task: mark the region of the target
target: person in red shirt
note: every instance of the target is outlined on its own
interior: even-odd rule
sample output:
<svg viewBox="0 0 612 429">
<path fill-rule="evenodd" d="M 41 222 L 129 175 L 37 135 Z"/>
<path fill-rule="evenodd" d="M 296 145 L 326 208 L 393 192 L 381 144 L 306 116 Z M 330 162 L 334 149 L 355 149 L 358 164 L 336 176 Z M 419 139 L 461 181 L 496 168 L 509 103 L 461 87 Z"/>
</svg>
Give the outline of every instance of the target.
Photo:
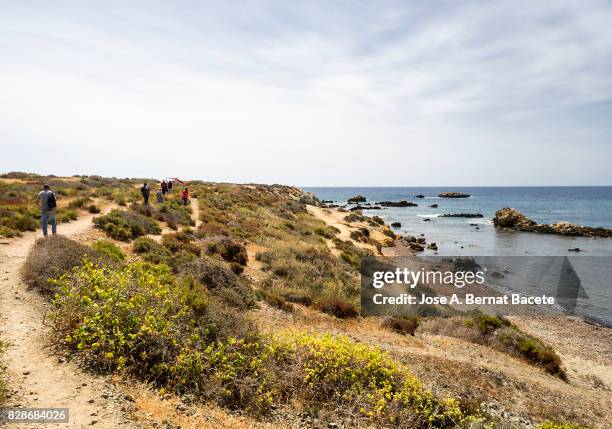
<svg viewBox="0 0 612 429">
<path fill-rule="evenodd" d="M 189 201 L 189 192 L 187 188 L 184 188 L 183 192 L 182 190 L 182 199 L 185 206 L 188 205 Z"/>
</svg>

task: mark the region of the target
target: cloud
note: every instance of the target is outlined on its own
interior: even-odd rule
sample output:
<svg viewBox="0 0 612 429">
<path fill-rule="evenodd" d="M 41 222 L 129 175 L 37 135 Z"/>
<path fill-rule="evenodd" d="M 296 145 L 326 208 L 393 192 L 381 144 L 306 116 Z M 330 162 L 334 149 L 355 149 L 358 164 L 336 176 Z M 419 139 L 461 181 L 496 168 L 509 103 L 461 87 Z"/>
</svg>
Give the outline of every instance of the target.
<svg viewBox="0 0 612 429">
<path fill-rule="evenodd" d="M 21 159 L 17 145 L 69 152 L 80 161 L 58 158 L 58 169 L 124 175 L 154 175 L 181 168 L 188 176 L 241 181 L 282 181 L 301 184 L 446 184 L 585 183 L 610 183 L 611 175 L 594 154 L 582 154 L 581 168 L 590 168 L 586 177 L 577 173 L 560 175 L 552 166 L 581 151 L 587 133 L 597 151 L 610 154 L 611 126 L 601 119 L 585 122 L 577 112 L 612 100 L 612 34 L 607 23 L 612 22 L 612 7 L 608 2 L 590 0 L 579 2 L 424 2 L 419 4 L 402 2 L 248 2 L 216 3 L 162 2 L 86 4 L 70 3 L 27 5 L 15 3 L 0 11 L 0 139 L 11 146 L 0 168 L 33 170 L 45 162 Z M 535 163 L 527 173 L 512 171 L 505 158 L 520 162 L 520 153 L 506 153 L 506 145 L 518 152 L 537 145 L 541 154 L 562 142 L 571 149 L 549 154 L 551 168 Z M 391 157 L 413 165 L 397 172 L 375 167 Z M 437 178 L 428 174 L 432 165 L 446 166 Z M 477 166 L 501 163 L 497 168 L 480 168 L 487 173 L 472 173 Z M 87 148 L 106 148 L 93 160 Z M 138 159 L 146 160 L 147 165 L 134 166 Z"/>
</svg>

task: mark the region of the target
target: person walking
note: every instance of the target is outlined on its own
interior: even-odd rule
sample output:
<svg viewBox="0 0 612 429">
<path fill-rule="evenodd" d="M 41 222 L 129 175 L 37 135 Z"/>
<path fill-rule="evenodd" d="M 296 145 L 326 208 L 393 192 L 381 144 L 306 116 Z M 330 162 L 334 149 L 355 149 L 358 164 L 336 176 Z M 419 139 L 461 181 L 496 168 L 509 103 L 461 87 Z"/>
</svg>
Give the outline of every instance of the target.
<svg viewBox="0 0 612 429">
<path fill-rule="evenodd" d="M 148 201 L 150 196 L 150 190 L 149 186 L 147 182 L 145 182 L 141 188 L 141 193 L 143 197 L 145 206 L 146 205 L 148 205 Z"/>
<path fill-rule="evenodd" d="M 168 191 L 169 193 L 172 189 L 172 181 L 170 178 L 167 183 Z"/>
<path fill-rule="evenodd" d="M 164 196 L 163 189 L 161 188 L 157 191 L 156 195 L 157 203 L 161 204 L 162 203 L 164 202 Z"/>
<path fill-rule="evenodd" d="M 168 189 L 167 184 L 165 180 L 162 180 L 161 185 L 161 190 L 163 195 L 165 195 L 168 191 Z"/>
<path fill-rule="evenodd" d="M 57 232 L 57 225 L 55 211 L 57 204 L 55 195 L 48 184 L 44 184 L 43 189 L 38 195 L 39 205 L 41 212 L 41 224 L 44 237 L 47 237 L 48 233 L 48 224 L 51 223 L 52 233 L 55 236 Z"/>
<path fill-rule="evenodd" d="M 189 193 L 188 188 L 184 188 L 184 189 L 182 192 L 182 199 L 185 206 L 187 206 L 189 202 Z"/>
</svg>

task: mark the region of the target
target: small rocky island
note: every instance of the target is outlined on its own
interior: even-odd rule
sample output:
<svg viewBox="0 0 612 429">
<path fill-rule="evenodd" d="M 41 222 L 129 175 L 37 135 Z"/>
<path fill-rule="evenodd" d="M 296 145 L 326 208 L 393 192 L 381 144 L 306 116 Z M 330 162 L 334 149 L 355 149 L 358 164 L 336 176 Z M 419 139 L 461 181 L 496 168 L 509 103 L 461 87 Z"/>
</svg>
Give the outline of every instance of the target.
<svg viewBox="0 0 612 429">
<path fill-rule="evenodd" d="M 351 198 L 349 198 L 347 202 L 350 203 L 365 203 L 367 198 L 359 194 Z"/>
<path fill-rule="evenodd" d="M 560 222 L 553 224 L 539 224 L 532 220 L 513 208 L 502 208 L 496 212 L 493 222 L 496 227 L 505 228 L 521 231 L 536 232 L 572 236 L 598 237 L 607 238 L 612 238 L 612 229 L 608 229 L 599 227 L 591 227 L 573 224 L 568 222 Z"/>
<path fill-rule="evenodd" d="M 469 198 L 470 196 L 469 194 L 458 192 L 444 192 L 437 195 L 441 198 Z"/>
<path fill-rule="evenodd" d="M 419 206 L 415 203 L 413 203 L 405 200 L 401 200 L 399 201 L 387 201 L 377 202 L 376 204 L 381 206 L 384 207 L 414 207 Z"/>
<path fill-rule="evenodd" d="M 445 214 L 441 214 L 440 217 L 449 217 L 468 218 L 483 218 L 483 215 L 479 213 L 449 213 Z"/>
</svg>

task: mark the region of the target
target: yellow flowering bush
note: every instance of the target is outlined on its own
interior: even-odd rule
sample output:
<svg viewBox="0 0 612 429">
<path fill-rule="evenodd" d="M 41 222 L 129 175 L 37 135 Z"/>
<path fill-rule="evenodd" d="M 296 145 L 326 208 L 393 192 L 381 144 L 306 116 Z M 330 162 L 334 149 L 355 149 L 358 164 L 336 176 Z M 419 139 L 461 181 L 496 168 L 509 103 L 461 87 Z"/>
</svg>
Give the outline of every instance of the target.
<svg viewBox="0 0 612 429">
<path fill-rule="evenodd" d="M 439 400 L 403 367 L 381 350 L 352 340 L 345 336 L 313 335 L 302 332 L 288 332 L 270 336 L 261 335 L 248 321 L 207 291 L 197 276 L 175 277 L 167 266 L 136 262 L 114 267 L 100 267 L 87 262 L 55 281 L 59 291 L 54 300 L 53 326 L 57 336 L 66 347 L 83 357 L 88 363 L 102 369 L 126 371 L 178 393 L 189 393 L 205 399 L 260 415 L 268 414 L 273 406 L 292 403 L 312 409 L 339 410 L 356 418 L 369 420 L 381 426 L 418 427 L 454 427 L 468 420 L 455 400 Z"/>
</svg>

